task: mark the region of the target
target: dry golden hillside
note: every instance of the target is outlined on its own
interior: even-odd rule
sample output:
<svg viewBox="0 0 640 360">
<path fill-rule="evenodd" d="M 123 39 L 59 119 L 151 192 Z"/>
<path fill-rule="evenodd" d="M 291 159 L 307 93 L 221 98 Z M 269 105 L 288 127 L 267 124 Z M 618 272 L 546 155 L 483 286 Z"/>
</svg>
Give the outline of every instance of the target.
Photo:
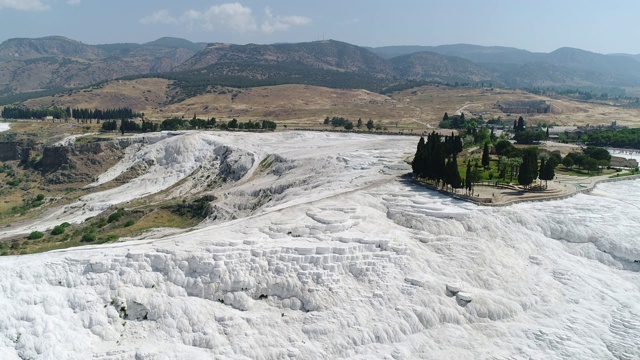
<svg viewBox="0 0 640 360">
<path fill-rule="evenodd" d="M 34 108 L 51 106 L 66 107 L 66 106 L 82 108 L 107 108 L 128 107 L 138 111 L 144 111 L 156 108 L 165 102 L 168 90 L 169 80 L 154 78 L 148 78 L 129 81 L 119 80 L 81 90 L 74 91 L 70 93 L 29 100 L 24 103 L 26 106 Z"/>
<path fill-rule="evenodd" d="M 547 114 L 531 114 L 523 116 L 531 123 L 545 122 L 568 125 L 599 124 L 609 124 L 615 120 L 621 125 L 640 126 L 640 110 L 611 105 L 582 102 L 568 98 L 540 96 L 517 90 L 470 88 L 452 88 L 444 86 L 428 86 L 398 92 L 387 96 L 363 90 L 344 90 L 302 85 L 285 85 L 239 89 L 219 87 L 207 94 L 194 97 L 176 104 L 166 104 L 170 90 L 170 81 L 150 78 L 127 81 L 114 81 L 103 86 L 74 92 L 70 94 L 30 100 L 25 103 L 28 107 L 61 106 L 96 108 L 130 107 L 137 111 L 145 112 L 148 118 L 160 120 L 171 116 L 200 117 L 214 117 L 225 120 L 236 118 L 243 120 L 268 118 L 290 127 L 319 127 L 326 116 L 342 116 L 354 120 L 358 119 L 380 121 L 391 130 L 411 129 L 423 130 L 435 127 L 446 111 L 451 115 L 461 111 L 468 115 L 481 113 L 485 119 L 500 116 L 506 120 L 518 118 L 519 114 L 504 114 L 494 106 L 499 101 L 545 100 L 551 106 L 552 112 Z"/>
</svg>

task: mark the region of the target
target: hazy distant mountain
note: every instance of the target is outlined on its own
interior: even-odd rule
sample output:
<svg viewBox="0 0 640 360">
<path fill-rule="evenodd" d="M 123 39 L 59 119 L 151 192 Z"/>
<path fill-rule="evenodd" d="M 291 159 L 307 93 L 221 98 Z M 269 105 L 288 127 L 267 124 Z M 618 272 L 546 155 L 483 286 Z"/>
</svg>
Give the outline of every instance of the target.
<svg viewBox="0 0 640 360">
<path fill-rule="evenodd" d="M 605 74 L 615 74 L 640 78 L 640 61 L 627 56 L 615 55 L 604 55 L 578 49 L 565 47 L 556 50 L 544 56 L 544 61 L 554 65 L 575 69 L 597 72 Z"/>
<path fill-rule="evenodd" d="M 174 100 L 198 95 L 218 85 L 242 87 L 291 83 L 315 85 L 338 88 L 363 88 L 368 90 L 379 91 L 389 86 L 409 80 L 423 80 L 427 81 L 473 83 L 491 78 L 490 72 L 466 59 L 444 56 L 433 53 L 414 54 L 389 60 L 380 57 L 364 48 L 341 42 L 331 40 L 292 44 L 259 45 L 253 44 L 246 45 L 216 44 L 210 45 L 176 68 L 180 72 L 164 74 L 160 76 L 176 81 L 175 85 L 180 94 Z"/>
<path fill-rule="evenodd" d="M 510 47 L 488 46 L 483 46 L 464 44 L 455 44 L 453 45 L 427 46 L 389 46 L 385 47 L 371 48 L 371 51 L 383 57 L 388 58 L 426 51 L 437 53 L 443 55 L 461 57 L 477 63 L 495 63 L 524 64 L 530 62 L 542 61 L 540 56 L 544 54 L 530 52 L 528 51 Z"/>
<path fill-rule="evenodd" d="M 416 80 L 432 80 L 446 83 L 463 82 L 472 82 L 491 81 L 495 76 L 488 70 L 468 60 L 458 57 L 445 56 L 431 52 L 420 52 L 416 53 L 395 57 L 390 60 L 397 77 L 405 79 Z"/>
<path fill-rule="evenodd" d="M 268 45 L 258 45 L 254 44 L 242 45 L 222 44 L 218 43 L 212 44 L 196 54 L 190 59 L 178 67 L 177 70 L 188 70 L 219 63 L 243 63 L 262 64 L 295 63 L 318 68 L 356 72 L 365 72 L 380 77 L 393 76 L 393 71 L 388 61 L 361 47 L 337 41 L 329 40 L 304 43 Z"/>
<path fill-rule="evenodd" d="M 45 57 L 62 57 L 92 60 L 97 59 L 105 55 L 99 48 L 92 46 L 73 40 L 58 36 L 51 36 L 35 39 L 19 38 L 7 40 L 0 45 L 0 61 L 23 60 Z"/>
<path fill-rule="evenodd" d="M 372 90 L 378 90 L 394 85 L 401 85 L 410 80 L 473 84 L 483 82 L 500 86 L 519 87 L 551 86 L 556 87 L 640 87 L 640 55 L 616 54 L 605 55 L 572 48 L 562 48 L 550 53 L 536 53 L 509 47 L 491 47 L 463 44 L 435 46 L 398 46 L 367 48 L 332 40 L 301 43 L 286 43 L 267 45 L 247 45 L 194 43 L 187 40 L 167 37 L 143 44 L 130 43 L 90 45 L 58 36 L 35 39 L 11 39 L 0 44 L 0 98 L 13 94 L 43 90 L 48 91 L 86 86 L 102 81 L 129 76 L 155 76 L 173 79 L 180 88 L 176 98 L 193 95 L 210 89 L 218 84 L 230 86 L 252 86 L 289 83 L 309 84 L 333 87 L 360 87 Z"/>
<path fill-rule="evenodd" d="M 132 75 L 154 73 L 171 71 L 207 45 L 197 44 L 186 40 L 173 38 L 162 38 L 146 44 L 125 43 L 121 44 L 88 45 L 77 41 L 58 36 L 33 39 L 11 39 L 0 44 L 0 95 L 4 95 L 50 89 L 82 87 L 106 80 Z"/>
<path fill-rule="evenodd" d="M 549 53 L 537 53 L 509 47 L 487 46 L 482 46 L 463 44 L 455 45 L 427 46 L 394 46 L 374 48 L 370 50 L 384 57 L 404 56 L 421 51 L 430 51 L 443 55 L 459 57 L 472 61 L 492 72 L 494 81 L 501 82 L 513 87 L 546 86 L 621 86 L 640 87 L 640 55 L 616 54 L 605 55 L 572 48 L 561 48 Z"/>
</svg>

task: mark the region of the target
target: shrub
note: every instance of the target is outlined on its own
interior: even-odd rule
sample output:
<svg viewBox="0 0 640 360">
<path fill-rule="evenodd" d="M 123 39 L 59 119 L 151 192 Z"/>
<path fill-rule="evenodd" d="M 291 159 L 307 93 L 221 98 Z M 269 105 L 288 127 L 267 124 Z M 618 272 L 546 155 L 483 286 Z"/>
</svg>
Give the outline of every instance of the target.
<svg viewBox="0 0 640 360">
<path fill-rule="evenodd" d="M 51 235 L 60 235 L 64 233 L 65 232 L 65 228 L 60 225 L 56 226 L 55 226 L 51 232 Z"/>
<path fill-rule="evenodd" d="M 20 179 L 15 179 L 7 181 L 7 184 L 10 186 L 18 186 L 20 183 L 21 182 Z"/>
<path fill-rule="evenodd" d="M 66 229 L 67 228 L 71 226 L 71 224 L 67 222 L 65 222 L 60 225 L 60 226 Z"/>
<path fill-rule="evenodd" d="M 42 205 L 42 201 L 41 201 L 36 200 L 32 202 L 31 205 L 33 207 L 38 207 Z"/>
<path fill-rule="evenodd" d="M 96 236 L 95 233 L 87 233 L 83 235 L 81 239 L 81 242 L 93 242 L 96 240 Z"/>
<path fill-rule="evenodd" d="M 27 239 L 32 240 L 40 239 L 44 237 L 44 235 L 43 233 L 38 231 L 33 231 L 35 232 L 30 233 Z"/>
<path fill-rule="evenodd" d="M 124 227 L 129 227 L 135 224 L 135 221 L 133 220 L 128 220 L 124 225 Z"/>
<path fill-rule="evenodd" d="M 119 240 L 119 236 L 115 235 L 110 235 L 104 238 L 100 238 L 99 241 L 101 243 L 114 242 L 118 240 Z"/>
<path fill-rule="evenodd" d="M 108 219 L 108 223 L 116 222 L 120 220 L 125 214 L 125 211 L 122 209 L 118 209 L 117 211 L 109 215 Z"/>
<path fill-rule="evenodd" d="M 44 200 L 45 196 L 44 194 L 39 194 L 36 196 L 36 200 L 39 201 L 40 201 Z"/>
</svg>

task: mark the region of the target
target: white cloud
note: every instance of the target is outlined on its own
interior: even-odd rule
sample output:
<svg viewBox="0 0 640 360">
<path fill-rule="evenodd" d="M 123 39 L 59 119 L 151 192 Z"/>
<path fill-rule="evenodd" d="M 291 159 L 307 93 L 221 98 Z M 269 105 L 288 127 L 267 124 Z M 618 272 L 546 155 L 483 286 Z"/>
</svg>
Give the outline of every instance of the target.
<svg viewBox="0 0 640 360">
<path fill-rule="evenodd" d="M 158 24 L 174 24 L 178 22 L 176 18 L 171 16 L 168 10 L 160 10 L 151 14 L 140 19 L 139 22 L 145 25 Z"/>
<path fill-rule="evenodd" d="M 238 32 L 249 32 L 257 29 L 256 21 L 252 13 L 251 8 L 246 7 L 239 3 L 227 3 L 219 5 L 215 5 L 204 11 L 188 10 L 180 18 L 181 21 L 186 23 L 193 27 L 202 27 L 203 29 L 211 31 L 222 30 Z"/>
<path fill-rule="evenodd" d="M 81 0 L 67 0 L 67 4 L 72 5 L 79 5 L 81 2 Z"/>
<path fill-rule="evenodd" d="M 274 16 L 268 6 L 265 10 L 265 19 L 261 27 L 262 31 L 266 33 L 272 33 L 276 31 L 283 31 L 288 30 L 291 26 L 295 26 L 306 25 L 311 23 L 311 19 L 306 17 L 294 15 L 286 16 Z"/>
<path fill-rule="evenodd" d="M 311 19 L 306 17 L 294 15 L 288 16 L 273 15 L 269 8 L 265 8 L 265 18 L 260 28 L 251 8 L 236 2 L 237 3 L 226 3 L 212 6 L 202 11 L 191 9 L 186 11 L 179 17 L 174 16 L 167 10 L 161 10 L 140 19 L 139 22 L 145 25 L 158 24 L 185 24 L 190 30 L 201 29 L 209 31 L 227 31 L 244 33 L 248 32 L 252 32 L 260 30 L 265 33 L 272 33 L 276 31 L 284 31 L 293 26 L 305 25 L 311 23 Z M 68 0 L 71 1 L 81 1 L 79 0 Z"/>
<path fill-rule="evenodd" d="M 23 11 L 40 11 L 49 10 L 50 8 L 49 6 L 43 3 L 39 0 L 0 0 L 0 9 L 6 8 L 7 9 L 11 9 Z"/>
</svg>

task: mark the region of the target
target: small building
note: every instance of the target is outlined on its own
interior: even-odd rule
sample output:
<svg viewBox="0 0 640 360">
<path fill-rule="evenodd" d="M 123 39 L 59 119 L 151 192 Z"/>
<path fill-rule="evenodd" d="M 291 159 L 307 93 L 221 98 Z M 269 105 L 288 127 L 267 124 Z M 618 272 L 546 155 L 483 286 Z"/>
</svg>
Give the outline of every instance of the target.
<svg viewBox="0 0 640 360">
<path fill-rule="evenodd" d="M 41 119 L 44 121 L 53 121 L 54 119 L 54 117 L 50 115 L 46 116 L 45 116 Z"/>
</svg>

